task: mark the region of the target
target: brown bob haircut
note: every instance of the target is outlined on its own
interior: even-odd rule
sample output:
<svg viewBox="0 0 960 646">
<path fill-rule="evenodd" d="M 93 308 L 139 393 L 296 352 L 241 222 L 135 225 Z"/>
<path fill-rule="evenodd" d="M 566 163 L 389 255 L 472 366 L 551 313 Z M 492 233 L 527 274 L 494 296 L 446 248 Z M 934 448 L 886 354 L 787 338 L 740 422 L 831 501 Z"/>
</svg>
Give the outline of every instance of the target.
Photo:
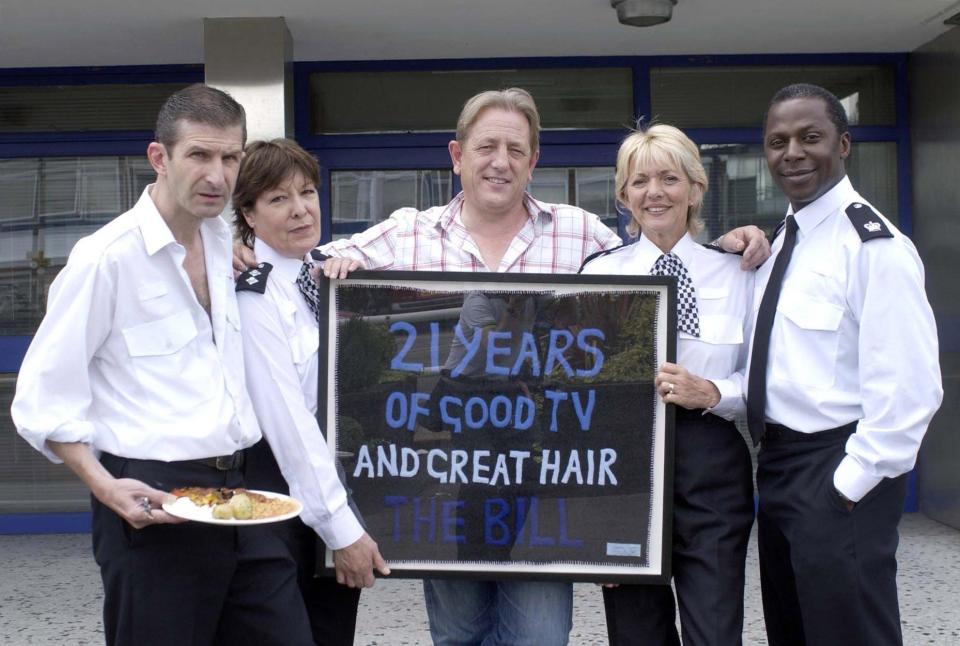
<svg viewBox="0 0 960 646">
<path fill-rule="evenodd" d="M 318 187 L 320 183 L 320 174 L 317 160 L 292 139 L 278 138 L 268 141 L 254 141 L 246 148 L 245 155 L 241 163 L 232 200 L 235 217 L 234 225 L 237 235 L 243 244 L 252 247 L 255 236 L 254 232 L 245 219 L 244 213 L 253 209 L 258 199 L 262 194 L 279 186 L 298 173 Z"/>
</svg>

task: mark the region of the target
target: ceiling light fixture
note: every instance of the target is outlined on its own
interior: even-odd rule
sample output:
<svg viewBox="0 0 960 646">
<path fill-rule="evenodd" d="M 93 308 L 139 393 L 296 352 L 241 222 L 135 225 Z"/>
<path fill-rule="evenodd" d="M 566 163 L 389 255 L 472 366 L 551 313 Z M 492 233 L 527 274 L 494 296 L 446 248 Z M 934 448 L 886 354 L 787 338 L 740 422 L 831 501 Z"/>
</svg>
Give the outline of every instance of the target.
<svg viewBox="0 0 960 646">
<path fill-rule="evenodd" d="M 610 0 L 611 6 L 616 9 L 619 22 L 625 25 L 643 27 L 658 25 L 669 21 L 672 16 L 673 7 L 677 4 L 677 0 Z"/>
</svg>

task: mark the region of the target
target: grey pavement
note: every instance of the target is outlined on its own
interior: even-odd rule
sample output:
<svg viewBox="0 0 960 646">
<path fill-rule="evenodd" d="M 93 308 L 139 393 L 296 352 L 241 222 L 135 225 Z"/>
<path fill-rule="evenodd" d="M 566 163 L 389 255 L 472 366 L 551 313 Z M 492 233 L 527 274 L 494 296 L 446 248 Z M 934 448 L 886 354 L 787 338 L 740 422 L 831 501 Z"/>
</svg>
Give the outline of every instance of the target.
<svg viewBox="0 0 960 646">
<path fill-rule="evenodd" d="M 90 535 L 48 535 L 44 536 L 0 536 L 0 645 L 11 646 L 26 644 L 62 645 L 101 644 L 103 639 L 100 617 L 101 589 L 97 568 L 90 553 Z M 917 514 L 907 514 L 902 521 L 898 583 L 905 645 L 960 645 L 960 532 Z M 355 644 L 385 646 L 430 644 L 419 580 L 379 580 L 373 589 L 363 592 Z M 605 643 L 605 626 L 600 590 L 592 584 L 575 585 L 574 621 L 569 644 L 574 646 Z M 760 602 L 755 533 L 748 554 L 744 644 L 766 645 Z"/>
</svg>

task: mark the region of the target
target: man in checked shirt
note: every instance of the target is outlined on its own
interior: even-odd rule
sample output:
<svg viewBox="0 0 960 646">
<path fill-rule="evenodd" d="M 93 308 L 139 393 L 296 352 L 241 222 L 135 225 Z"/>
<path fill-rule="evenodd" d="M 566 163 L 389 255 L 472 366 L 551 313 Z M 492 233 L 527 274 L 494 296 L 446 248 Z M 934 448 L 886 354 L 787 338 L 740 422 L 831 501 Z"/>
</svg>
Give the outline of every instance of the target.
<svg viewBox="0 0 960 646">
<path fill-rule="evenodd" d="M 541 273 L 576 273 L 585 258 L 594 253 L 621 245 L 621 240 L 595 215 L 573 206 L 540 202 L 525 192 L 539 157 L 539 115 L 532 96 L 521 88 L 483 92 L 467 100 L 457 122 L 456 139 L 447 144 L 454 172 L 461 177 L 462 191 L 449 204 L 419 211 L 414 208 L 398 209 L 386 220 L 356 235 L 321 246 L 320 251 L 329 256 L 322 269 L 327 278 L 345 278 L 353 270 L 479 271 Z M 500 644 L 550 646 L 566 644 L 572 624 L 572 585 L 564 582 L 437 580 L 424 580 L 425 602 L 434 644 Z M 769 253 L 764 235 L 754 226 L 728 233 L 723 242 L 727 252 L 744 251 L 744 265 L 757 266 Z M 235 268 L 253 265 L 251 255 L 237 250 Z"/>
</svg>

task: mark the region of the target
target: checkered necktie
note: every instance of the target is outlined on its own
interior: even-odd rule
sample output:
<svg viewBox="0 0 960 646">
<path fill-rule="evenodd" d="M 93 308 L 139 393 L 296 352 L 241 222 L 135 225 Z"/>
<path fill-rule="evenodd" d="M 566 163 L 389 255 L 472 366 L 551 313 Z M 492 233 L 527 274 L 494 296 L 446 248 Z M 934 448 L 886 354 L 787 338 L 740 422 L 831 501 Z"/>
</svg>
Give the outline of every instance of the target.
<svg viewBox="0 0 960 646">
<path fill-rule="evenodd" d="M 649 273 L 654 276 L 673 276 L 677 278 L 678 282 L 677 316 L 678 330 L 697 337 L 700 335 L 697 300 L 694 287 L 687 271 L 679 257 L 673 251 L 660 256 Z"/>
<path fill-rule="evenodd" d="M 311 261 L 303 262 L 303 264 L 297 278 L 297 284 L 302 294 L 309 306 L 316 316 L 319 323 L 320 320 L 320 310 L 318 305 L 319 295 L 319 289 L 316 282 L 310 274 L 310 269 L 318 263 Z"/>
</svg>

